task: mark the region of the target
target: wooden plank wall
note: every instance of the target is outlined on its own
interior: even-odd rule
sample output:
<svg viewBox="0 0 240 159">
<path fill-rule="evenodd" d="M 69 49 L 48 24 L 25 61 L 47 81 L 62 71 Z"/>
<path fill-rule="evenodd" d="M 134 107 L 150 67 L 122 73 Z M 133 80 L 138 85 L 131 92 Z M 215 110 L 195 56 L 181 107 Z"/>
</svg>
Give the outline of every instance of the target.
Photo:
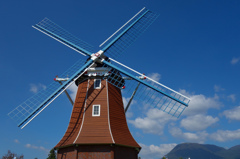
<svg viewBox="0 0 240 159">
<path fill-rule="evenodd" d="M 89 79 L 80 84 L 79 84 L 76 98 L 69 125 L 67 130 L 65 134 L 58 144 L 54 147 L 57 148 L 75 144 L 116 144 L 128 146 L 132 147 L 141 148 L 134 139 L 129 131 L 125 115 L 122 99 L 121 90 L 109 83 L 104 80 L 101 81 L 101 89 L 94 89 L 94 79 Z M 100 116 L 92 116 L 93 105 L 100 105 Z M 83 122 L 82 128 L 80 127 Z M 81 128 L 81 132 L 79 133 L 80 128 Z M 84 115 L 84 109 L 86 110 Z M 85 98 L 87 94 L 87 99 Z M 75 139 L 77 141 L 74 143 Z M 110 132 L 109 127 L 111 130 Z"/>
<path fill-rule="evenodd" d="M 65 134 L 58 144 L 55 147 L 55 148 L 64 146 L 73 144 L 74 141 L 77 136 L 79 130 L 82 122 L 84 108 L 85 98 L 86 97 L 88 81 L 86 80 L 78 86 L 78 89 L 74 105 L 71 116 L 69 124 L 67 130 Z"/>
<path fill-rule="evenodd" d="M 140 148 L 140 147 L 136 141 L 135 141 L 130 132 L 128 128 L 122 99 L 121 90 L 118 88 L 109 83 L 108 82 L 109 100 L 109 105 L 110 119 L 110 123 L 112 134 L 116 145 L 117 144 L 129 146 Z"/>
<path fill-rule="evenodd" d="M 94 89 L 94 79 L 91 79 L 89 83 L 89 90 L 87 95 L 86 110 L 85 114 L 83 127 L 79 137 L 76 143 L 113 143 L 109 129 L 108 114 L 107 94 L 106 85 L 106 81 L 104 80 L 101 81 L 101 89 Z M 93 105 L 100 105 L 100 116 L 92 116 L 92 113 Z"/>
</svg>

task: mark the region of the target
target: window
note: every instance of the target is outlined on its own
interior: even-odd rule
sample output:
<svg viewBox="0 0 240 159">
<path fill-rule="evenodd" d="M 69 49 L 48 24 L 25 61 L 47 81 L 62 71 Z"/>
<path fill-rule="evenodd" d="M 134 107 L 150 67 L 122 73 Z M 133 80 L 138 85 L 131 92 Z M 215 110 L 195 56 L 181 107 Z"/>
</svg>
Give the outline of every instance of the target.
<svg viewBox="0 0 240 159">
<path fill-rule="evenodd" d="M 94 82 L 94 88 L 96 89 L 100 89 L 101 87 L 101 79 L 95 79 Z"/>
<path fill-rule="evenodd" d="M 92 116 L 100 116 L 100 105 L 93 105 L 92 114 Z"/>
</svg>

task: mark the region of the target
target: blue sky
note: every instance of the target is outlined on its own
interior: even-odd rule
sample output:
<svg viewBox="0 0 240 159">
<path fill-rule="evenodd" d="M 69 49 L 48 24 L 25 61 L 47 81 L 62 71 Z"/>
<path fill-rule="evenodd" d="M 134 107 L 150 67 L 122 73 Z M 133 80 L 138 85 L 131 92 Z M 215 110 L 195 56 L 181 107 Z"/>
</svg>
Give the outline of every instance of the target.
<svg viewBox="0 0 240 159">
<path fill-rule="evenodd" d="M 240 25 L 240 1 L 178 1 L 154 0 L 150 1 L 140 0 L 117 0 L 113 1 L 107 0 L 99 1 L 95 0 L 83 1 L 32 1 L 0 1 L 0 65 L 1 83 L 0 102 L 1 106 L 0 117 L 0 156 L 11 150 L 18 154 L 24 154 L 25 158 L 46 158 L 50 149 L 55 146 L 64 134 L 68 124 L 72 107 L 66 97 L 62 95 L 56 100 L 24 129 L 19 129 L 14 122 L 6 114 L 13 109 L 40 89 L 50 84 L 55 76 L 63 72 L 79 59 L 84 59 L 83 56 L 30 27 L 45 17 L 49 18 L 81 39 L 95 46 L 97 52 L 99 45 L 144 6 L 161 15 L 150 27 L 125 53 L 124 57 L 119 61 L 139 71 L 147 74 L 162 83 L 189 96 L 192 100 L 187 110 L 177 119 L 152 108 L 143 111 L 141 104 L 133 104 L 127 115 L 129 127 L 136 141 L 141 144 L 142 150 L 140 154 L 141 158 L 158 158 L 167 153 L 177 144 L 185 142 L 192 142 L 214 144 L 227 148 L 238 145 L 240 141 L 240 130 L 239 126 L 240 118 L 239 82 L 240 78 L 239 72 L 240 64 L 240 33 L 239 29 Z M 69 91 L 73 95 L 75 88 L 71 87 Z"/>
</svg>

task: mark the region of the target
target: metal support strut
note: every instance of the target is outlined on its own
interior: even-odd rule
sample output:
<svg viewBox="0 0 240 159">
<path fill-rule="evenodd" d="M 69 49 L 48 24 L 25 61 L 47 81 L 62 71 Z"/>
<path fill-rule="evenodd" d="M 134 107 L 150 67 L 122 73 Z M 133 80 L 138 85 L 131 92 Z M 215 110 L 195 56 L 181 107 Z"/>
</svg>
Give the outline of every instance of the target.
<svg viewBox="0 0 240 159">
<path fill-rule="evenodd" d="M 62 81 L 65 81 L 69 79 L 67 78 L 58 78 L 58 76 L 55 76 L 57 77 L 53 79 L 61 84 L 59 85 L 62 85 Z M 64 91 L 72 105 L 74 105 L 74 103 L 69 94 L 66 89 L 65 91 Z"/>
<path fill-rule="evenodd" d="M 125 113 L 126 113 L 131 103 L 134 96 L 135 96 L 137 90 L 138 90 L 140 83 L 141 82 L 139 82 L 131 97 L 125 109 Z"/>
</svg>

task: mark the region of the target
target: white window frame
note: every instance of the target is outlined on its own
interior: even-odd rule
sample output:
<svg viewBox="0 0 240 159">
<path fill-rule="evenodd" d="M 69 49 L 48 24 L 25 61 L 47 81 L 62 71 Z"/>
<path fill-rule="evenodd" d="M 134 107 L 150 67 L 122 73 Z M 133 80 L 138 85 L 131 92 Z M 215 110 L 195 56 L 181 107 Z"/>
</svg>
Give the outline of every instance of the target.
<svg viewBox="0 0 240 159">
<path fill-rule="evenodd" d="M 101 109 L 100 105 L 93 105 L 92 108 L 92 116 L 100 116 L 100 107 Z M 99 110 L 99 113 L 98 114 L 94 114 L 94 107 L 97 106 L 98 106 Z"/>
<path fill-rule="evenodd" d="M 94 79 L 94 89 L 101 89 L 101 79 Z M 100 82 L 99 87 L 96 87 L 95 82 L 96 80 L 100 80 Z"/>
</svg>

